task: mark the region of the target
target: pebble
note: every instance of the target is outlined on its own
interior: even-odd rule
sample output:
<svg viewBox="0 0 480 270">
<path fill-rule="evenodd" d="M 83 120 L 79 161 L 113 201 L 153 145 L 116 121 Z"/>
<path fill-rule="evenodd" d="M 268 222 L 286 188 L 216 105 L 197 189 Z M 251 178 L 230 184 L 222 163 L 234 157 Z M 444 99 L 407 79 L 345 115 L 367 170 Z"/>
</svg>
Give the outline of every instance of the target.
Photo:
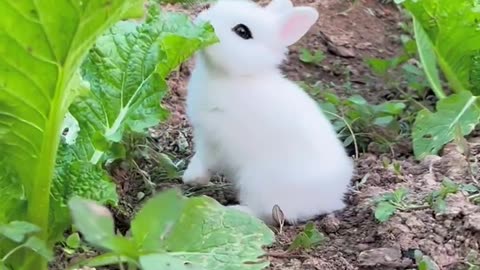
<svg viewBox="0 0 480 270">
<path fill-rule="evenodd" d="M 402 254 L 400 249 L 396 248 L 375 248 L 377 249 L 372 249 L 361 252 L 358 257 L 358 261 L 361 266 L 388 266 L 397 265 L 401 262 Z"/>
</svg>

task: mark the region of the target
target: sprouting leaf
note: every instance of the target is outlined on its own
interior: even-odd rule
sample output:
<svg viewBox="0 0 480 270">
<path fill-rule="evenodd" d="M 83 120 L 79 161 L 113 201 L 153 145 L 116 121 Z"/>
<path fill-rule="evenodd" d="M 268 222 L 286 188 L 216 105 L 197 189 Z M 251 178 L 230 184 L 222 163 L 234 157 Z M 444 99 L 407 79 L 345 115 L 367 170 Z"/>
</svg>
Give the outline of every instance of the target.
<svg viewBox="0 0 480 270">
<path fill-rule="evenodd" d="M 32 236 L 22 245 L 40 255 L 48 261 L 51 261 L 53 258 L 53 253 L 43 240 L 39 239 L 38 237 Z"/>
<path fill-rule="evenodd" d="M 384 103 L 374 106 L 374 110 L 379 113 L 383 113 L 388 114 L 392 116 L 400 115 L 404 110 L 406 107 L 405 103 L 397 102 L 384 102 Z"/>
<path fill-rule="evenodd" d="M 76 232 L 71 234 L 70 234 L 65 241 L 66 245 L 70 248 L 74 249 L 78 249 L 80 246 L 81 242 L 80 235 Z"/>
<path fill-rule="evenodd" d="M 144 133 L 146 129 L 157 124 L 167 116 L 167 112 L 160 106 L 160 101 L 168 89 L 164 78 L 197 50 L 217 41 L 212 28 L 209 24 L 194 25 L 186 15 L 164 13 L 149 17 L 147 23 L 140 25 L 132 21 L 119 23 L 98 40 L 93 50 L 92 49 L 82 67 L 84 79 L 90 83 L 90 93 L 79 96 L 74 104 L 70 108 L 71 113 L 79 123 L 80 129 L 79 137 L 77 141 L 90 161 L 95 164 L 106 158 L 105 153 L 109 152 L 112 143 L 121 141 L 125 132 Z"/>
<path fill-rule="evenodd" d="M 302 62 L 312 64 L 320 64 L 326 57 L 324 53 L 320 50 L 318 50 L 312 53 L 311 51 L 305 48 L 301 48 L 303 49 L 300 49 L 300 53 L 299 58 Z"/>
<path fill-rule="evenodd" d="M 379 117 L 375 118 L 374 122 L 373 123 L 378 126 L 382 127 L 386 127 L 390 124 L 395 120 L 393 116 L 381 116 L 383 117 Z"/>
<path fill-rule="evenodd" d="M 442 193 L 445 196 L 449 194 L 453 194 L 458 192 L 459 190 L 459 185 L 454 182 L 448 178 L 444 178 L 444 179 L 442 182 Z"/>
<path fill-rule="evenodd" d="M 462 187 L 461 189 L 466 192 L 472 194 L 478 192 L 479 192 L 480 189 L 476 186 L 472 184 L 468 184 L 463 186 Z"/>
<path fill-rule="evenodd" d="M 373 73 L 379 76 L 385 76 L 391 68 L 394 68 L 391 61 L 382 59 L 374 58 L 370 59 L 367 59 L 366 62 Z"/>
<path fill-rule="evenodd" d="M 363 105 L 361 106 L 368 105 L 368 103 L 362 96 L 358 95 L 354 95 L 348 98 L 349 103 L 350 102 L 357 105 Z"/>
<path fill-rule="evenodd" d="M 379 221 L 381 222 L 385 222 L 389 220 L 391 216 L 393 216 L 396 211 L 397 211 L 397 207 L 386 201 L 383 201 L 378 203 L 375 209 L 375 218 Z"/>
<path fill-rule="evenodd" d="M 452 95 L 447 98 L 440 100 L 437 104 L 437 111 L 434 113 L 424 110 L 420 111 L 417 116 L 413 129 L 413 146 L 416 159 L 421 159 L 427 155 L 435 154 L 447 143 L 451 141 L 455 138 L 457 125 L 460 126 L 461 132 L 464 136 L 469 134 L 476 126 L 480 120 L 480 110 L 477 104 L 477 97 L 465 91 L 460 93 Z"/>
<path fill-rule="evenodd" d="M 418 266 L 418 270 L 438 270 L 440 269 L 436 263 L 428 256 L 424 255 L 421 251 L 417 250 L 415 250 L 415 259 Z"/>
<path fill-rule="evenodd" d="M 168 179 L 169 178 L 173 178 L 180 177 L 179 169 L 178 167 L 167 154 L 163 153 L 159 153 L 158 156 L 159 166 L 164 169 L 167 174 Z"/>
<path fill-rule="evenodd" d="M 30 234 L 35 233 L 40 231 L 39 227 L 33 224 L 23 221 L 13 221 L 9 223 L 4 225 L 0 225 L 0 235 L 1 235 L 8 238 L 13 241 L 19 243 L 23 242 L 26 237 Z"/>
<path fill-rule="evenodd" d="M 310 249 L 320 244 L 325 241 L 325 237 L 322 233 L 317 230 L 314 223 L 312 222 L 308 222 L 303 231 L 299 233 L 291 244 L 287 250 L 292 251 L 300 249 Z"/>
<path fill-rule="evenodd" d="M 449 179 L 447 178 L 446 178 L 442 181 L 442 185 L 440 189 L 431 193 L 427 198 L 427 201 L 436 213 L 444 213 L 447 207 L 447 205 L 445 199 L 446 199 L 448 195 L 457 193 L 460 189 L 460 186 Z"/>
<path fill-rule="evenodd" d="M 405 201 L 406 198 L 408 194 L 408 190 L 407 189 L 402 187 L 394 191 L 393 196 L 394 194 L 393 201 L 395 202 L 400 203 L 404 201 Z"/>
</svg>

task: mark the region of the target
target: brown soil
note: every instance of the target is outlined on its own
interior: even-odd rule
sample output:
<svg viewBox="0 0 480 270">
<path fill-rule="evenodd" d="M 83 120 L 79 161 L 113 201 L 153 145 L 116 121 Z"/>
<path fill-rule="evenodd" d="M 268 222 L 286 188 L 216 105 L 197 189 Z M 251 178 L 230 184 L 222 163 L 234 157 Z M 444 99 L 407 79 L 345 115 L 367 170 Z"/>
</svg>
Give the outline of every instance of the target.
<svg viewBox="0 0 480 270">
<path fill-rule="evenodd" d="M 277 235 L 277 242 L 268 249 L 271 262 L 270 269 L 340 270 L 367 269 L 416 269 L 413 253 L 418 250 L 431 257 L 441 269 L 469 269 L 465 263 L 465 257 L 472 250 L 479 250 L 480 240 L 480 207 L 470 203 L 465 195 L 461 193 L 448 197 L 446 214 L 438 215 L 430 208 L 400 212 L 387 222 L 380 223 L 374 219 L 374 198 L 401 187 L 409 188 L 409 201 L 415 204 L 421 204 L 426 196 L 434 190 L 438 190 L 444 177 L 448 177 L 458 183 L 472 182 L 476 175 L 471 176 L 471 163 L 453 147 L 447 147 L 442 156 L 430 158 L 423 162 L 418 162 L 407 156 L 401 157 L 382 154 L 363 153 L 356 161 L 356 174 L 352 182 L 353 187 L 347 198 L 348 205 L 346 209 L 337 213 L 322 217 L 315 221 L 317 228 L 327 236 L 327 241 L 311 250 L 292 253 L 284 253 L 298 232 L 303 229 L 303 225 L 285 227 L 282 233 Z M 288 77 L 297 81 L 320 82 L 333 88 L 338 94 L 347 96 L 358 92 L 372 102 L 381 102 L 389 98 L 390 93 L 375 80 L 363 62 L 368 57 L 389 58 L 399 53 L 401 46 L 398 40 L 401 30 L 397 25 L 403 18 L 395 6 L 382 4 L 379 0 L 294 0 L 296 5 L 305 4 L 317 7 L 321 15 L 320 21 L 304 39 L 292 48 L 288 62 L 282 67 Z M 168 178 L 158 163 L 158 153 L 167 153 L 176 161 L 184 161 L 178 166 L 183 170 L 192 153 L 191 130 L 185 115 L 184 103 L 186 86 L 192 63 L 187 63 L 170 78 L 171 93 L 164 103 L 172 112 L 170 121 L 151 131 L 151 137 L 148 141 L 149 149 L 142 160 L 137 160 L 140 169 L 124 169 L 120 166 L 114 170 L 122 199 L 122 211 L 116 211 L 119 230 L 127 230 L 129 217 L 143 201 L 144 194 L 150 193 L 143 183 L 148 179 L 157 184 L 158 189 L 179 186 L 189 195 L 207 194 L 226 204 L 235 203 L 235 196 L 228 183 L 219 177 L 213 186 L 201 188 L 183 186 L 177 178 Z M 325 51 L 327 58 L 319 65 L 306 65 L 298 60 L 298 52 L 300 48 Z M 480 153 L 480 144 L 471 141 L 472 159 Z M 392 169 L 388 164 L 400 164 L 400 171 Z M 178 10 L 178 6 L 169 6 L 168 9 Z"/>
</svg>

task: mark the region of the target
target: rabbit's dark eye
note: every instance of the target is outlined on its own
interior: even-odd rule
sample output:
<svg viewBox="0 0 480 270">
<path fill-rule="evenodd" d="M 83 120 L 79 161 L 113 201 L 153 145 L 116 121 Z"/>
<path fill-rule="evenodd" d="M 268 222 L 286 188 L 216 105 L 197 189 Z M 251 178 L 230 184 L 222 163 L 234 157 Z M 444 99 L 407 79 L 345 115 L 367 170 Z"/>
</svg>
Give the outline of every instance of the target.
<svg viewBox="0 0 480 270">
<path fill-rule="evenodd" d="M 253 38 L 250 30 L 246 25 L 242 24 L 238 24 L 232 29 L 237 35 L 246 40 L 251 39 Z"/>
</svg>

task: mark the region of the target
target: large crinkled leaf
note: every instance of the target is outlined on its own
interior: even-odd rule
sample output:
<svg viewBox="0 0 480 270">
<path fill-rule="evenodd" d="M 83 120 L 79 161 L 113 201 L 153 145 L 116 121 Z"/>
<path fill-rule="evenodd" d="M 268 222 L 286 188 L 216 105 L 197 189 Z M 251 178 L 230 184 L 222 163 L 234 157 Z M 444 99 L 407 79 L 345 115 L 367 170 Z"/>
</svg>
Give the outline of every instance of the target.
<svg viewBox="0 0 480 270">
<path fill-rule="evenodd" d="M 120 19 L 134 15 L 142 16 L 143 0 L 28 0 L 22 1 L 0 0 L 0 8 L 2 15 L 0 19 L 0 157 L 5 157 L 0 171 L 0 175 L 10 174 L 12 169 L 25 191 L 28 202 L 28 220 L 42 228 L 40 235 L 43 239 L 47 239 L 46 230 L 48 225 L 50 189 L 62 121 L 71 100 L 72 93 L 67 90 L 84 56 L 99 35 Z M 35 255 L 18 263 L 42 270 L 45 266 L 37 261 Z M 2 190 L 2 198 L 12 190 Z M 24 269 L 15 264 L 15 269 Z M 25 214 L 19 211 L 18 216 Z M 0 246 L 5 247 L 3 241 Z"/>
<path fill-rule="evenodd" d="M 51 193 L 52 198 L 51 201 L 50 226 L 51 236 L 52 240 L 59 240 L 55 238 L 66 229 L 70 222 L 68 206 L 68 200 L 73 197 L 77 196 L 96 201 L 102 204 L 114 205 L 118 202 L 118 197 L 115 184 L 100 165 L 91 163 L 81 157 L 77 156 L 77 153 L 81 152 L 72 145 L 62 142 L 58 151 L 57 160 Z M 56 231 L 57 235 L 54 235 Z"/>
<path fill-rule="evenodd" d="M 426 110 L 420 111 L 416 119 L 413 129 L 413 146 L 415 155 L 419 160 L 430 154 L 435 154 L 447 143 L 453 140 L 456 136 L 457 131 L 461 132 L 461 135 L 468 135 L 476 126 L 480 120 L 480 109 L 477 103 L 478 97 L 474 96 L 469 92 L 464 91 L 440 100 L 437 105 L 437 111 L 434 113 Z"/>
<path fill-rule="evenodd" d="M 263 269 L 270 263 L 265 259 L 258 259 L 264 252 L 262 247 L 274 243 L 274 234 L 262 221 L 235 210 L 224 207 L 214 200 L 208 197 L 198 197 L 188 199 L 178 223 L 173 226 L 170 233 L 165 237 L 164 247 L 175 260 L 180 259 L 187 263 L 206 269 L 240 270 L 245 269 Z"/>
<path fill-rule="evenodd" d="M 432 44 L 439 65 L 447 78 L 450 85 L 455 92 L 466 90 L 471 92 L 475 95 L 480 95 L 480 85 L 476 84 L 480 70 L 480 65 L 478 62 L 480 55 L 480 4 L 478 1 L 466 0 L 458 0 L 454 1 L 448 0 L 406 0 L 401 2 L 412 13 L 416 20 L 425 31 Z"/>
<path fill-rule="evenodd" d="M 87 199 L 94 200 L 102 204 L 116 204 L 118 197 L 116 193 L 116 186 L 107 174 L 105 170 L 98 165 L 95 165 L 86 160 L 79 159 L 73 146 L 62 142 L 59 148 L 57 163 L 54 179 L 54 184 L 52 188 L 52 197 L 63 206 L 67 207 L 68 200 L 72 197 L 77 196 Z"/>
<path fill-rule="evenodd" d="M 210 197 L 184 198 L 175 189 L 164 192 L 149 200 L 132 222 L 132 236 L 136 245 L 135 254 L 130 254 L 130 259 L 136 259 L 146 269 L 154 269 L 161 268 L 206 270 L 211 269 L 234 270 L 249 270 L 262 269 L 268 265 L 268 260 L 259 258 L 264 252 L 263 247 L 272 244 L 274 240 L 274 234 L 264 223 L 256 218 L 239 211 L 223 206 Z M 91 202 L 78 200 L 70 203 L 72 213 L 76 225 L 87 239 L 94 239 L 101 236 L 110 235 L 95 243 L 101 247 L 118 254 L 126 254 L 118 249 L 126 249 L 120 244 L 114 246 L 110 245 L 114 236 L 110 230 L 98 229 L 99 217 L 83 210 L 87 207 L 95 209 L 95 213 L 106 215 L 107 209 L 99 205 L 94 206 Z M 98 261 L 92 261 L 86 265 L 93 266 L 99 266 Z M 131 243 L 128 238 L 124 238 L 125 243 Z"/>
<path fill-rule="evenodd" d="M 0 203 L 0 224 L 5 224 L 10 221 L 14 220 L 15 217 L 22 218 L 22 216 L 18 216 L 19 213 L 25 214 L 27 204 L 24 187 L 14 169 L 8 167 L 4 157 L 0 157 L 0 167 L 2 171 L 0 175 L 0 191 L 2 203 Z"/>
<path fill-rule="evenodd" d="M 185 15 L 158 14 L 151 10 L 148 22 L 140 25 L 133 22 L 123 22 L 118 24 L 98 40 L 95 47 L 89 54 L 83 66 L 83 76 L 90 84 L 90 93 L 79 97 L 69 110 L 77 120 L 80 126 L 79 143 L 94 164 L 103 158 L 104 153 L 108 152 L 112 142 L 120 142 L 125 131 L 140 133 L 144 132 L 147 128 L 157 124 L 166 117 L 167 113 L 160 105 L 160 101 L 167 91 L 167 85 L 164 78 L 197 50 L 214 42 L 215 38 L 212 27 L 206 24 L 196 26 L 191 23 Z"/>
</svg>

